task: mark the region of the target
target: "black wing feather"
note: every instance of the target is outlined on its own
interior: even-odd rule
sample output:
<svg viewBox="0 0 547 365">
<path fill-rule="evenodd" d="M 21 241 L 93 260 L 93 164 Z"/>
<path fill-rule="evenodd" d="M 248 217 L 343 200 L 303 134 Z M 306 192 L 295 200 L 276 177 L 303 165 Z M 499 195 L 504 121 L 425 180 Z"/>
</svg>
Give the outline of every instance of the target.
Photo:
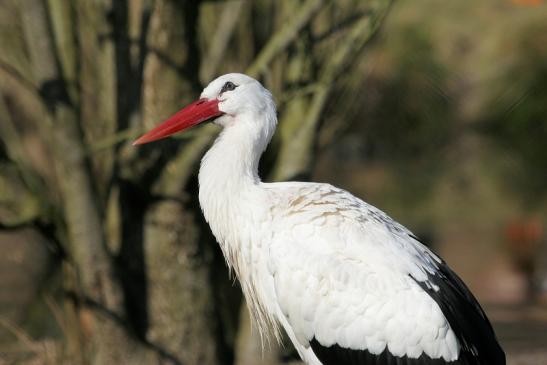
<svg viewBox="0 0 547 365">
<path fill-rule="evenodd" d="M 400 357 L 392 355 L 387 348 L 381 353 L 377 355 L 373 354 L 366 350 L 359 350 L 344 348 L 336 344 L 329 347 L 322 346 L 314 337 L 310 343 L 315 354 L 323 365 L 444 365 L 467 364 L 469 363 L 451 362 L 447 362 L 442 359 L 432 359 L 424 353 L 419 358 L 409 358 L 406 356 Z"/>
<path fill-rule="evenodd" d="M 460 357 L 466 360 L 465 364 L 488 365 L 506 365 L 505 354 L 498 342 L 491 324 L 480 305 L 464 283 L 448 266 L 445 262 L 441 260 L 437 272 L 428 276 L 428 281 L 421 282 L 414 279 L 417 283 L 439 306 L 450 325 L 461 345 Z"/>
</svg>

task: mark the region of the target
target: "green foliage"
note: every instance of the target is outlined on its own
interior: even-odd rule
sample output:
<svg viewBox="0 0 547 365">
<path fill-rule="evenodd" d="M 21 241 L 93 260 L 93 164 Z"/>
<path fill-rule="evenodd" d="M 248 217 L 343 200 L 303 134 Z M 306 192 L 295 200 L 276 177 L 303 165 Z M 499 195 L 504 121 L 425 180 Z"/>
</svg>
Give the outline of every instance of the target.
<svg viewBox="0 0 547 365">
<path fill-rule="evenodd" d="M 502 89 L 501 95 L 493 99 L 487 108 L 480 127 L 481 132 L 494 143 L 502 155 L 508 155 L 516 160 L 517 164 L 509 164 L 504 172 L 511 187 L 524 193 L 525 197 L 536 201 L 538 194 L 544 196 L 547 192 L 547 42 L 546 29 L 542 32 L 532 29 L 521 36 L 522 40 L 517 50 L 519 56 L 516 61 L 505 75 L 499 82 Z"/>
<path fill-rule="evenodd" d="M 430 192 L 443 167 L 443 153 L 454 140 L 456 107 L 446 92 L 447 87 L 448 73 L 438 57 L 430 36 L 420 24 L 406 26 L 400 31 L 382 41 L 382 47 L 371 57 L 372 61 L 364 67 L 372 70 L 371 76 L 365 79 L 358 87 L 353 101 L 348 103 L 347 99 L 336 101 L 350 106 L 350 110 L 340 112 L 345 114 L 339 117 L 361 122 L 351 125 L 349 132 L 360 136 L 360 159 L 385 164 L 393 174 L 396 180 L 404 183 L 397 199 L 415 203 L 424 199 Z"/>
<path fill-rule="evenodd" d="M 400 37 L 387 56 L 393 67 L 391 72 L 378 81 L 380 87 L 378 100 L 370 105 L 366 123 L 366 136 L 371 152 L 375 157 L 387 160 L 398 165 L 414 164 L 424 162 L 424 159 L 429 159 L 450 141 L 453 128 L 452 118 L 452 105 L 445 92 L 446 73 L 436 57 L 435 52 L 427 35 L 418 28 L 410 27 L 405 31 L 400 33 Z"/>
</svg>

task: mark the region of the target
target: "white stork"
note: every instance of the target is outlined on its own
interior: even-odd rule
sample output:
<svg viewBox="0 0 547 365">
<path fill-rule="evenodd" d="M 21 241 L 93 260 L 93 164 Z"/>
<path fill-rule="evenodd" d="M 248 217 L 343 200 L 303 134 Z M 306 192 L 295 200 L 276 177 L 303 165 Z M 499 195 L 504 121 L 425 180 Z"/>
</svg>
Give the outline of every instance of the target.
<svg viewBox="0 0 547 365">
<path fill-rule="evenodd" d="M 217 78 L 204 89 L 199 99 L 138 139 L 134 144 L 151 142 L 208 120 L 212 120 L 224 128 L 201 162 L 199 174 L 199 200 L 204 215 L 220 245 L 228 265 L 237 275 L 250 310 L 261 335 L 278 335 L 282 326 L 303 360 L 310 365 L 373 364 L 461 364 L 505 365 L 505 355 L 498 343 L 491 325 L 477 301 L 459 277 L 434 253 L 422 244 L 411 232 L 378 209 L 345 191 L 328 184 L 301 182 L 263 183 L 258 175 L 259 159 L 274 134 L 277 121 L 275 104 L 269 91 L 253 78 L 242 74 L 231 73 Z"/>
</svg>

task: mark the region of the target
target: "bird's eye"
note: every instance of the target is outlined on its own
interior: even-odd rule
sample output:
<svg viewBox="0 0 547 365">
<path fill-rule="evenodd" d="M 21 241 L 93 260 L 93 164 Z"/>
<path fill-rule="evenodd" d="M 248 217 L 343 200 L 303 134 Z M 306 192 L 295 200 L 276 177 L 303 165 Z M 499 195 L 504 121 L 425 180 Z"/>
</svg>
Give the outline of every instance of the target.
<svg viewBox="0 0 547 365">
<path fill-rule="evenodd" d="M 227 91 L 231 91 L 235 89 L 238 86 L 236 85 L 230 81 L 227 81 L 223 86 L 220 93 L 221 94 Z"/>
</svg>

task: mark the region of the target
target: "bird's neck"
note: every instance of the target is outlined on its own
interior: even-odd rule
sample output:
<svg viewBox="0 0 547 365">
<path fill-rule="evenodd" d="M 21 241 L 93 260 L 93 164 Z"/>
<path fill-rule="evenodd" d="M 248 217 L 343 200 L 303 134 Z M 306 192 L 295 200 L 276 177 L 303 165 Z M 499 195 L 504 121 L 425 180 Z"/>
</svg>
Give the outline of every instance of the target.
<svg viewBox="0 0 547 365">
<path fill-rule="evenodd" d="M 243 227 L 249 227 L 263 207 L 261 203 L 263 189 L 258 174 L 258 167 L 260 156 L 270 139 L 259 136 L 252 128 L 253 124 L 248 123 L 244 120 L 238 120 L 225 128 L 202 160 L 199 175 L 199 199 L 204 215 L 221 247 L 228 262 L 235 270 L 239 277 L 238 263 L 246 252 L 249 238 L 244 236 L 246 231 Z"/>
<path fill-rule="evenodd" d="M 200 195 L 200 203 L 208 205 L 208 200 L 202 200 L 202 194 L 206 192 L 214 196 L 216 200 L 227 199 L 231 197 L 237 196 L 240 192 L 255 186 L 261 181 L 258 175 L 258 163 L 264 147 L 260 141 L 252 138 L 248 138 L 246 126 L 235 124 L 224 129 L 206 154 L 202 160 L 199 173 Z"/>
<path fill-rule="evenodd" d="M 258 175 L 258 166 L 260 157 L 272 136 L 276 123 L 275 112 L 265 114 L 264 119 L 254 123 L 241 119 L 226 127 L 202 160 L 199 175 L 199 201 L 205 217 L 222 250 L 228 265 L 237 275 L 252 315 L 261 335 L 266 337 L 270 330 L 278 338 L 279 331 L 271 311 L 267 310 L 263 289 L 258 285 L 261 267 L 255 264 L 263 259 L 265 246 L 261 239 L 260 229 L 268 219 L 270 205 L 267 192 Z M 259 130 L 255 126 L 265 126 Z"/>
</svg>

